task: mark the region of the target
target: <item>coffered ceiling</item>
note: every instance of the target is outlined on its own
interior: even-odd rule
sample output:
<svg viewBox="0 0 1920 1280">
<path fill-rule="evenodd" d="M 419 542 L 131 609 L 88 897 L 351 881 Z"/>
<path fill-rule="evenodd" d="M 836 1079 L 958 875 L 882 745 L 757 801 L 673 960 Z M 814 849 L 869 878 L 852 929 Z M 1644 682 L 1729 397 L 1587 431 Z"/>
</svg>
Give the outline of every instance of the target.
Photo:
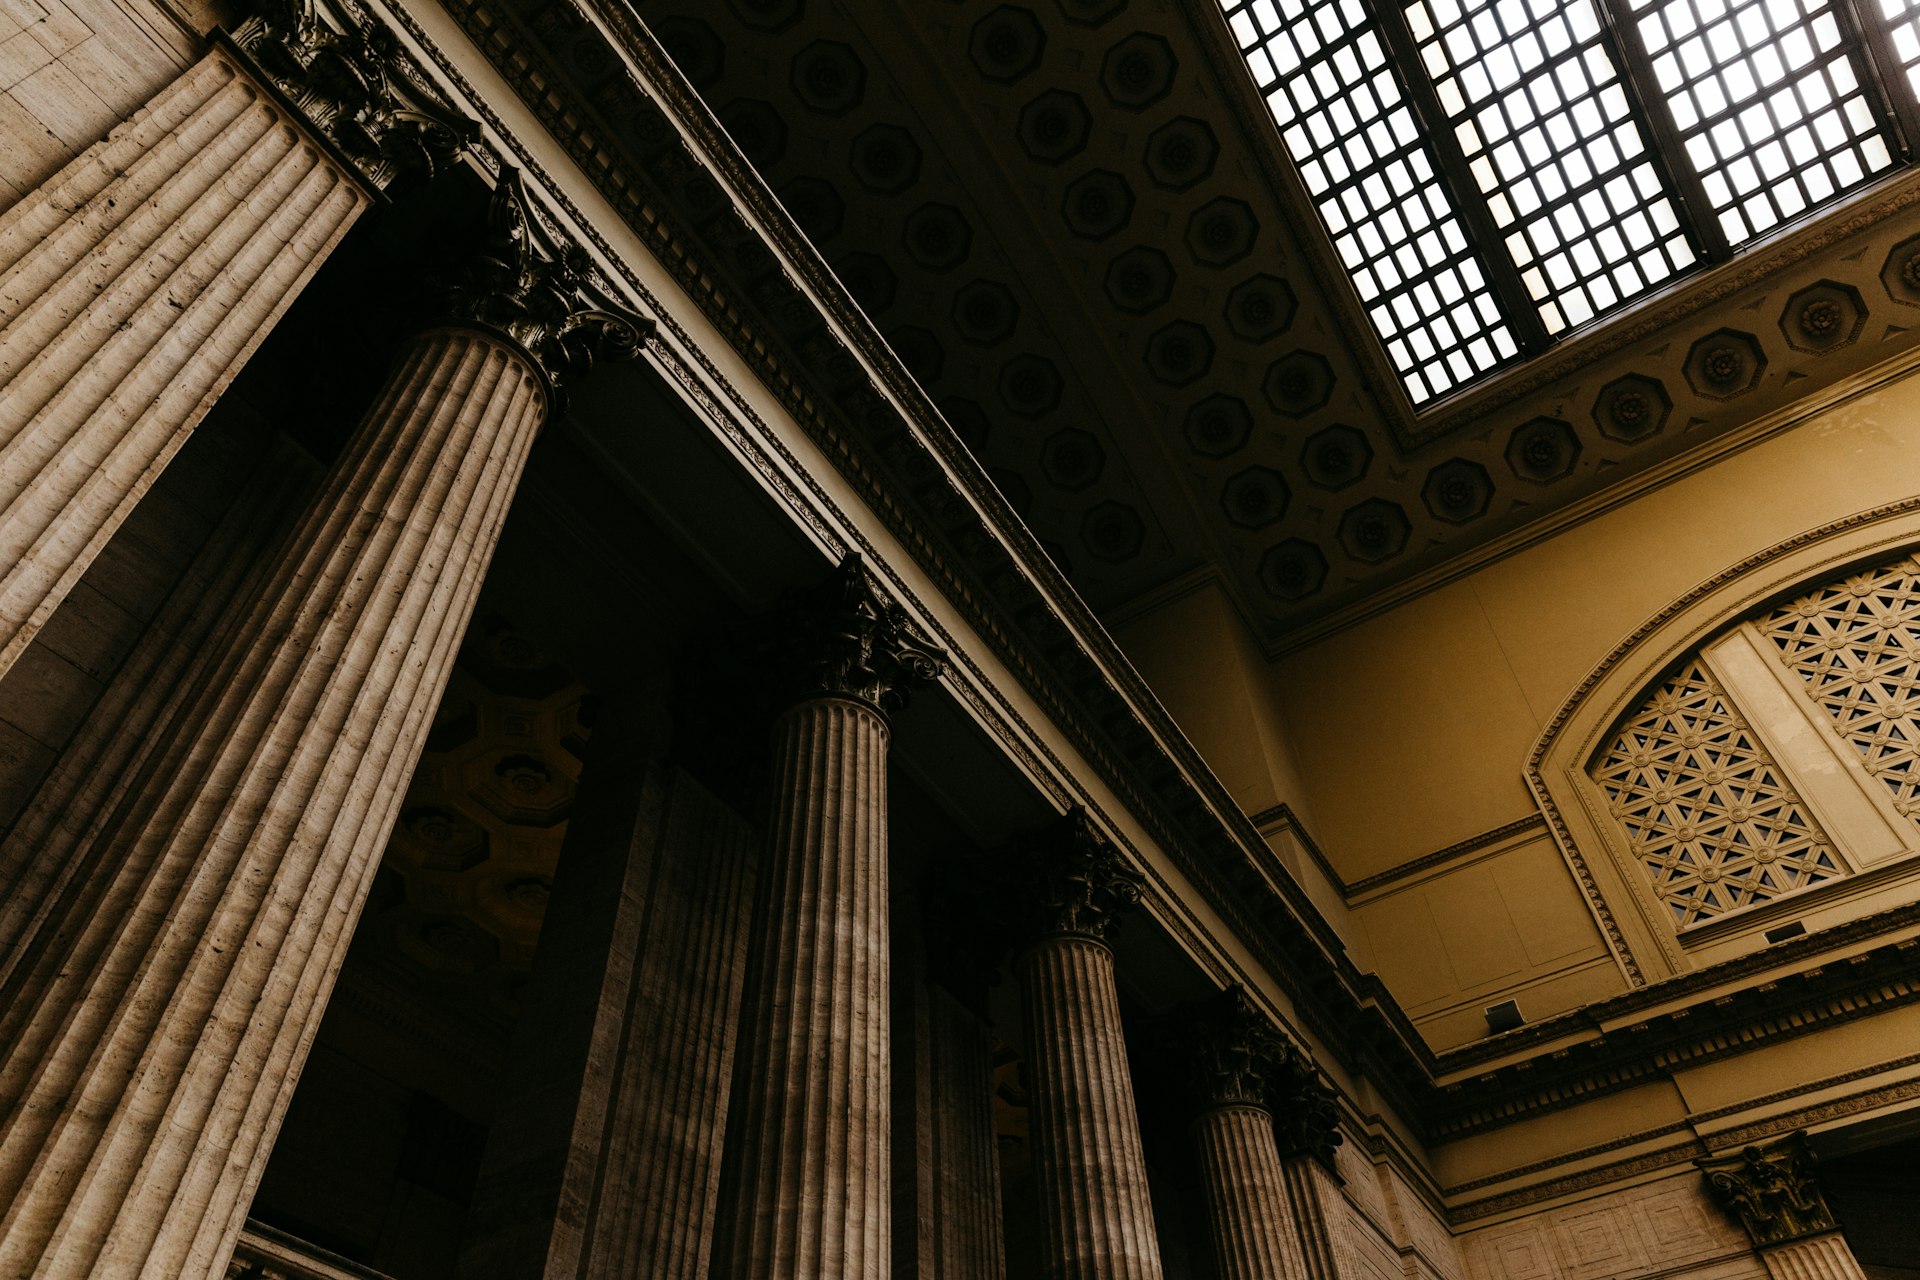
<svg viewBox="0 0 1920 1280">
<path fill-rule="evenodd" d="M 1763 247 L 1476 390 L 1416 416 L 1393 383 L 1209 5 L 1102 0 L 829 3 L 817 0 L 635 0 L 642 18 L 1015 507 L 1095 608 L 1113 612 L 1192 571 L 1214 568 L 1259 637 L 1276 648 L 1477 546 L 1645 470 L 1648 465 L 1877 362 L 1910 342 L 1920 313 L 1920 239 L 1900 235 L 1913 184 L 1901 179 L 1866 196 L 1849 213 Z"/>
</svg>

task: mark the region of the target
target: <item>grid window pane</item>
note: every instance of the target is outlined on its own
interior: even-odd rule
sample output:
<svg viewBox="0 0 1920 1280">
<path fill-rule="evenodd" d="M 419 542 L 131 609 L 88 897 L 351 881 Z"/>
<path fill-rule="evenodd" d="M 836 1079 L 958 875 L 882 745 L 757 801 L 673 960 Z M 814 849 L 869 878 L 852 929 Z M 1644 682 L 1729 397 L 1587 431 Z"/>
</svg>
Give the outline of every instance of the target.
<svg viewBox="0 0 1920 1280">
<path fill-rule="evenodd" d="M 1893 50 L 1906 79 L 1904 88 L 1920 98 L 1920 0 L 1879 0 L 1891 34 Z"/>
<path fill-rule="evenodd" d="M 1423 63 L 1479 188 L 1505 235 L 1505 246 L 1551 334 L 1576 326 L 1667 279 L 1696 256 L 1684 234 L 1604 38 L 1601 17 L 1591 0 L 1414 0 L 1405 13 Z"/>
<path fill-rule="evenodd" d="M 1739 245 L 1891 167 L 1894 158 L 1865 89 L 1859 51 L 1850 46 L 1831 0 L 1633 0 L 1634 19 L 1679 128 L 1686 157 L 1695 169 L 1729 242 Z"/>
<path fill-rule="evenodd" d="M 1434 399 L 1516 357 L 1519 343 L 1501 313 L 1411 106 L 1400 88 L 1377 25 L 1359 0 L 1221 0 L 1228 23 L 1280 130 L 1281 135 L 1413 403 Z"/>
</svg>

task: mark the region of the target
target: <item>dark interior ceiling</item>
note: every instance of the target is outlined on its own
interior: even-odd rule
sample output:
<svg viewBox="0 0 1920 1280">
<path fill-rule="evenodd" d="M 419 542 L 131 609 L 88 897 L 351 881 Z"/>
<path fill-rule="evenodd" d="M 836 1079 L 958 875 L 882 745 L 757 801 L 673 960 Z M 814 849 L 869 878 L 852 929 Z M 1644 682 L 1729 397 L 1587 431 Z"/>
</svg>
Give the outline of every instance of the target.
<svg viewBox="0 0 1920 1280">
<path fill-rule="evenodd" d="M 1886 247 L 1851 258 L 1863 285 L 1807 274 L 1804 254 L 1751 254 L 1679 306 L 1668 297 L 1487 390 L 1414 417 L 1393 385 L 1263 120 L 1241 67 L 1224 62 L 1214 7 L 1139 0 L 842 2 L 804 0 L 635 0 L 638 11 L 784 205 L 1088 601 L 1108 615 L 1181 575 L 1212 565 L 1259 637 L 1276 649 L 1331 614 L 1888 353 L 1910 330 L 1868 317 L 1919 301 L 1880 284 Z"/>
</svg>

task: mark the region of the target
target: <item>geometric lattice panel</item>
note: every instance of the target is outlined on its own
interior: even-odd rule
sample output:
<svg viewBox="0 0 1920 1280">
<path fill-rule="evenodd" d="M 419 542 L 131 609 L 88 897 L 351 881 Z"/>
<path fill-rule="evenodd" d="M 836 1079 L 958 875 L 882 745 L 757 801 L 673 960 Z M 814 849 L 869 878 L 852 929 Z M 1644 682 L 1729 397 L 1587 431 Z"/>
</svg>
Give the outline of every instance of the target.
<svg viewBox="0 0 1920 1280">
<path fill-rule="evenodd" d="M 1802 679 L 1811 698 L 1831 717 L 1842 736 L 1860 752 L 1866 771 L 1886 785 L 1899 811 L 1920 822 L 1920 642 L 1920 564 L 1905 557 L 1896 564 L 1846 578 L 1808 594 L 1756 621 L 1761 632 L 1772 642 L 1782 661 Z"/>
<path fill-rule="evenodd" d="M 1697 659 L 1664 683 L 1623 725 L 1617 741 L 1592 768 L 1591 777 L 1609 796 L 1611 811 L 1624 830 L 1631 851 L 1679 928 L 1844 875 L 1842 863 L 1773 760 Z"/>
</svg>

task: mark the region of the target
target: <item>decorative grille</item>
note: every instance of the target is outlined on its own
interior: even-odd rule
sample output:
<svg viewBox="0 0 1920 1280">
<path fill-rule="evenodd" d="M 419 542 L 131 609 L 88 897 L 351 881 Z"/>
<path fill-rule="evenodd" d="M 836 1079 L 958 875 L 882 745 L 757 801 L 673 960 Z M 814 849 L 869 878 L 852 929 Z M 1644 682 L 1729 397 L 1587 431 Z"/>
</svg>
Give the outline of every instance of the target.
<svg viewBox="0 0 1920 1280">
<path fill-rule="evenodd" d="M 1657 895 L 1679 928 L 1844 875 L 1839 858 L 1770 755 L 1731 706 L 1717 683 L 1697 659 L 1667 681 L 1627 720 L 1614 744 L 1590 774 L 1609 798 L 1612 813 L 1625 832 L 1633 858 L 1647 871 Z"/>
<path fill-rule="evenodd" d="M 1591 0 L 1558 0 L 1529 7 L 1504 0 L 1416 0 L 1406 8 L 1410 31 L 1471 173 L 1505 238 L 1505 246 L 1550 335 L 1580 324 L 1694 264 L 1697 255 L 1680 224 L 1605 38 L 1605 21 Z"/>
<path fill-rule="evenodd" d="M 1858 41 L 1850 37 L 1840 5 L 1812 0 L 1633 0 L 1638 31 L 1687 153 L 1729 243 L 1738 244 L 1889 168 L 1894 161 L 1883 132 L 1882 112 L 1869 94 Z"/>
<path fill-rule="evenodd" d="M 1415 403 L 1443 394 L 1517 356 L 1520 348 L 1485 275 L 1485 262 L 1460 216 L 1391 63 L 1391 55 L 1378 25 L 1355 0 L 1222 0 L 1229 25 L 1360 299 Z"/>
<path fill-rule="evenodd" d="M 1771 613 L 1757 623 L 1789 669 L 1799 675 L 1812 699 L 1831 717 L 1843 737 L 1860 752 L 1865 770 L 1886 785 L 1898 811 L 1920 822 L 1920 601 L 1920 562 L 1906 557 L 1895 564 L 1829 584 Z"/>
</svg>

